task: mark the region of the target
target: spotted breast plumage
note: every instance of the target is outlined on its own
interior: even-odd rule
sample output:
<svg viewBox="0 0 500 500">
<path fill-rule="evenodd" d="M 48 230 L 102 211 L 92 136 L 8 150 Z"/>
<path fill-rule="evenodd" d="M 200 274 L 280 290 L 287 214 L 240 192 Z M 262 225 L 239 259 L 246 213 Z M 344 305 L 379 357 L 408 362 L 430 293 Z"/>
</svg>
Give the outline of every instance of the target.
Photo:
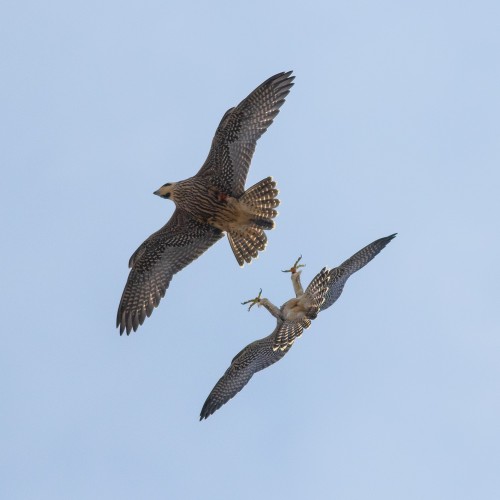
<svg viewBox="0 0 500 500">
<path fill-rule="evenodd" d="M 397 235 L 393 234 L 375 241 L 363 248 L 336 268 L 331 269 L 323 268 L 313 279 L 304 292 L 300 280 L 300 257 L 290 270 L 292 282 L 296 297 L 289 300 L 279 308 L 265 298 L 261 298 L 262 289 L 256 298 L 243 303 L 250 304 L 249 309 L 255 304 L 265 307 L 277 320 L 276 327 L 271 334 L 246 346 L 233 359 L 230 366 L 214 387 L 204 404 L 200 414 L 200 420 L 207 418 L 241 391 L 255 373 L 275 363 L 284 357 L 295 341 L 311 323 L 318 313 L 330 307 L 340 296 L 349 277 L 368 263 Z"/>
<path fill-rule="evenodd" d="M 267 239 L 264 231 L 273 228 L 279 202 L 275 181 L 269 176 L 245 191 L 245 184 L 251 160 L 258 140 L 274 120 L 292 87 L 294 78 L 289 71 L 277 74 L 264 82 L 239 104 L 225 113 L 216 131 L 207 159 L 196 175 L 185 180 L 164 184 L 154 193 L 163 198 L 173 200 L 176 206 L 174 213 L 166 225 L 143 242 L 129 260 L 131 270 L 118 308 L 117 323 L 121 333 L 135 331 L 159 304 L 167 289 L 173 276 L 202 254 L 226 233 L 237 262 L 240 266 L 256 257 L 266 247 Z"/>
</svg>

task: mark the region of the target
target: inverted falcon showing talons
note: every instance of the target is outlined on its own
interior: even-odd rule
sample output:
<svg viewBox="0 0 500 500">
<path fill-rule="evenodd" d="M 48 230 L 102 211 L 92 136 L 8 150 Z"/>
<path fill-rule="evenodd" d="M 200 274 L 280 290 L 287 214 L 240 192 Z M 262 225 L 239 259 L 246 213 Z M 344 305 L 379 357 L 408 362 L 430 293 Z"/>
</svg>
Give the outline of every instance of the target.
<svg viewBox="0 0 500 500">
<path fill-rule="evenodd" d="M 301 292 L 300 276 L 301 271 L 292 272 L 291 277 L 296 297 L 286 302 L 279 308 L 274 305 L 266 298 L 262 298 L 260 292 L 257 298 L 246 302 L 252 302 L 264 307 L 276 318 L 277 323 L 273 332 L 266 337 L 255 341 L 248 345 L 235 356 L 226 372 L 215 385 L 204 404 L 200 414 L 200 420 L 207 418 L 242 390 L 254 374 L 260 371 L 282 359 L 291 348 L 295 339 L 302 334 L 304 328 L 309 326 L 318 313 L 330 307 L 340 296 L 346 282 L 351 275 L 363 267 L 375 257 L 396 235 L 395 234 L 379 239 L 368 245 L 337 267 L 329 270 L 324 268 L 312 280 L 305 292 Z M 292 268 L 297 267 L 300 257 Z"/>
</svg>

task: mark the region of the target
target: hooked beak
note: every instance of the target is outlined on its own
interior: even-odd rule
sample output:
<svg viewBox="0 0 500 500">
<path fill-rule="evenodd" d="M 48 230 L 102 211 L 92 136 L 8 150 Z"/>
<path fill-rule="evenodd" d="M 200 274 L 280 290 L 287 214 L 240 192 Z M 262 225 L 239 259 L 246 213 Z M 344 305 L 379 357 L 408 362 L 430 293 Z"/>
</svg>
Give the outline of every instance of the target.
<svg viewBox="0 0 500 500">
<path fill-rule="evenodd" d="M 167 183 L 154 192 L 155 195 L 159 196 L 164 199 L 169 199 L 171 195 L 171 184 Z"/>
</svg>

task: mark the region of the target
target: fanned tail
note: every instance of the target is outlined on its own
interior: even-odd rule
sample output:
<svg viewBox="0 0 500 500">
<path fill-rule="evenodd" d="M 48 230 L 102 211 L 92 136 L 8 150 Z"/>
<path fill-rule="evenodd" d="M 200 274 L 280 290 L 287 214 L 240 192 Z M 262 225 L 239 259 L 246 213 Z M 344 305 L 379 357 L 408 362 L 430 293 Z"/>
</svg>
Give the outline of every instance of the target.
<svg viewBox="0 0 500 500">
<path fill-rule="evenodd" d="M 239 265 L 243 266 L 245 262 L 250 263 L 252 259 L 258 257 L 258 252 L 265 249 L 267 242 L 267 238 L 263 230 L 257 227 L 252 226 L 242 232 L 232 231 L 227 234 L 231 248 Z"/>
<path fill-rule="evenodd" d="M 309 306 L 304 316 L 300 319 L 293 321 L 285 321 L 276 334 L 273 346 L 273 351 L 288 349 L 296 339 L 302 335 L 304 328 L 308 328 L 311 324 L 312 320 L 316 318 L 321 306 L 325 300 L 325 297 L 328 292 L 331 278 L 329 269 L 325 267 L 315 276 L 307 288 L 304 293 L 309 303 Z"/>
<path fill-rule="evenodd" d="M 324 302 L 329 291 L 329 285 L 332 278 L 331 270 L 325 267 L 313 278 L 313 279 L 305 290 L 305 294 L 310 298 L 311 305 L 305 316 L 310 319 L 315 319 L 320 310 L 321 307 Z"/>
<path fill-rule="evenodd" d="M 258 257 L 258 252 L 264 250 L 267 243 L 267 238 L 263 230 L 269 230 L 274 228 L 274 219 L 278 213 L 275 209 L 280 203 L 276 197 L 278 193 L 275 182 L 272 177 L 268 177 L 246 190 L 244 194 L 239 198 L 239 202 L 246 206 L 251 215 L 249 226 L 241 230 L 232 230 L 227 233 L 230 245 L 237 260 L 241 267 L 245 262 L 250 263 L 252 259 Z"/>
<path fill-rule="evenodd" d="M 240 197 L 239 201 L 248 207 L 253 216 L 252 221 L 256 226 L 265 229 L 272 229 L 274 226 L 274 220 L 278 213 L 275 209 L 280 203 L 276 197 L 278 194 L 278 190 L 276 187 L 276 183 L 271 177 L 267 177 L 251 187 Z"/>
</svg>

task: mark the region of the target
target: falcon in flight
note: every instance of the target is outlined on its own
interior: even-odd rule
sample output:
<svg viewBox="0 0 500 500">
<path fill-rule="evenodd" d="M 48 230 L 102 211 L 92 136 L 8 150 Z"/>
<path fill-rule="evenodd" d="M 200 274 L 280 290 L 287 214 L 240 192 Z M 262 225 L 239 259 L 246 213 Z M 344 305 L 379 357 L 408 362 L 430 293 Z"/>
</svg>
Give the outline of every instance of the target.
<svg viewBox="0 0 500 500">
<path fill-rule="evenodd" d="M 130 273 L 118 308 L 117 323 L 121 333 L 135 331 L 160 303 L 173 276 L 197 258 L 226 233 L 236 259 L 240 266 L 256 257 L 266 247 L 267 239 L 264 230 L 273 229 L 278 204 L 276 184 L 270 176 L 245 191 L 245 182 L 257 141 L 272 123 L 292 86 L 294 78 L 291 71 L 280 73 L 266 80 L 239 104 L 225 113 L 216 131 L 207 159 L 196 175 L 185 180 L 163 184 L 154 194 L 173 201 L 177 207 L 168 222 L 139 246 L 129 260 Z"/>
<path fill-rule="evenodd" d="M 200 414 L 200 420 L 207 418 L 242 390 L 256 372 L 264 369 L 282 359 L 291 348 L 293 343 L 311 323 L 318 313 L 330 307 L 340 296 L 349 277 L 368 263 L 397 235 L 393 234 L 375 241 L 368 245 L 337 267 L 332 269 L 323 268 L 313 279 L 304 292 L 300 280 L 300 257 L 290 270 L 283 272 L 291 272 L 291 278 L 296 297 L 287 301 L 279 308 L 265 298 L 261 298 L 261 291 L 257 297 L 242 304 L 250 303 L 249 311 L 254 304 L 265 307 L 277 320 L 276 328 L 269 336 L 255 341 L 248 345 L 233 358 L 230 366 L 214 387 L 204 404 Z"/>
</svg>

